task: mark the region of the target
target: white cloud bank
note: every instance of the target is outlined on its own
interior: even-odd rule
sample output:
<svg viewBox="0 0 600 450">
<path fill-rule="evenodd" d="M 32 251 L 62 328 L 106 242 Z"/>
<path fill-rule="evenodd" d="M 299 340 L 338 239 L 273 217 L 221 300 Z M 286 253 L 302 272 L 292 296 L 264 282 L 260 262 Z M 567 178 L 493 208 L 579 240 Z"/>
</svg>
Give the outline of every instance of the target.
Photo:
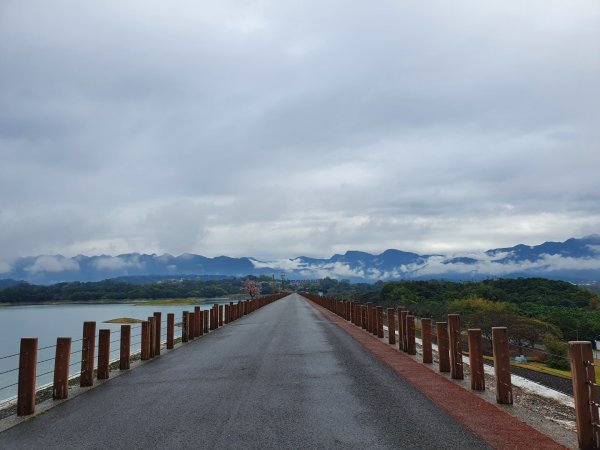
<svg viewBox="0 0 600 450">
<path fill-rule="evenodd" d="M 595 0 L 551 2 L 541 0 L 396 2 L 344 1 L 178 2 L 176 9 L 157 1 L 99 2 L 29 0 L 3 2 L 0 10 L 0 271 L 19 256 L 50 254 L 196 253 L 206 255 L 254 256 L 260 259 L 305 255 L 322 257 L 352 249 L 376 252 L 389 248 L 432 253 L 476 250 L 585 235 L 600 231 L 600 108 L 600 3 Z"/>
</svg>

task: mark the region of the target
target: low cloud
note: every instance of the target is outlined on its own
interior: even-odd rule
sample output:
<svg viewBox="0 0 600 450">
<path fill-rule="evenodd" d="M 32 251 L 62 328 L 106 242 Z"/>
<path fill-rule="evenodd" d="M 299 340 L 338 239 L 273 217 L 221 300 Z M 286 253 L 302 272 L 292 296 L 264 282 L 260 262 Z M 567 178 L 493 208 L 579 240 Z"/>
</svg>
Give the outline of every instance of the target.
<svg viewBox="0 0 600 450">
<path fill-rule="evenodd" d="M 122 257 L 112 257 L 108 256 L 104 257 L 100 257 L 94 260 L 92 264 L 95 269 L 100 270 L 116 271 L 129 268 L 141 268 L 142 266 L 137 255 L 128 258 Z"/>
<path fill-rule="evenodd" d="M 43 272 L 52 273 L 57 273 L 67 271 L 77 271 L 80 269 L 79 264 L 75 260 L 59 256 L 38 256 L 34 263 L 24 269 L 31 274 L 35 274 Z"/>
</svg>

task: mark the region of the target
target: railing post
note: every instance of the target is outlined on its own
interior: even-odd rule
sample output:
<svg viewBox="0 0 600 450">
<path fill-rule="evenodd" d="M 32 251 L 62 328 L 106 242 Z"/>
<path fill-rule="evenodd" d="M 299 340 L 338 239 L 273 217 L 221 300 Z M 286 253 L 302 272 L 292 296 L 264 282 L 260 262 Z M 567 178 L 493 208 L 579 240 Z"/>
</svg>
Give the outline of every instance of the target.
<svg viewBox="0 0 600 450">
<path fill-rule="evenodd" d="M 367 306 L 367 311 L 366 309 L 367 316 L 367 320 L 366 329 L 368 332 L 372 332 L 373 316 L 373 304 L 369 301 L 366 306 Z"/>
<path fill-rule="evenodd" d="M 218 305 L 218 322 L 219 326 L 223 326 L 223 305 Z M 254 301 L 252 301 L 252 305 L 254 305 Z"/>
<path fill-rule="evenodd" d="M 437 322 L 436 325 L 437 342 L 438 348 L 439 372 L 450 372 L 449 348 L 448 333 L 448 327 L 446 322 Z"/>
<path fill-rule="evenodd" d="M 397 311 L 397 316 L 398 324 L 397 322 L 398 330 L 398 338 L 397 345 L 398 343 L 398 348 L 401 352 L 404 348 L 403 338 L 404 340 L 404 330 L 405 322 L 403 325 L 403 321 L 402 314 L 403 308 L 399 307 L 395 310 Z"/>
<path fill-rule="evenodd" d="M 174 313 L 168 313 L 167 316 L 167 349 L 173 349 L 174 347 L 174 321 L 175 317 Z"/>
<path fill-rule="evenodd" d="M 387 310 L 388 334 L 388 343 L 392 345 L 394 345 L 396 341 L 395 338 L 395 312 L 394 308 L 388 308 Z"/>
<path fill-rule="evenodd" d="M 155 322 L 155 355 L 160 355 L 161 351 L 161 326 L 162 316 L 161 312 L 154 312 Z"/>
<path fill-rule="evenodd" d="M 202 333 L 201 332 L 201 307 L 199 306 L 195 306 L 194 309 L 194 335 L 195 337 L 199 337 Z"/>
<path fill-rule="evenodd" d="M 407 352 L 408 348 L 407 335 L 407 326 L 406 319 L 408 314 L 407 310 L 402 309 L 399 314 L 400 322 L 399 329 L 401 330 L 400 349 L 404 351 L 405 352 Z"/>
<path fill-rule="evenodd" d="M 492 327 L 492 337 L 494 364 L 494 368 L 496 384 L 496 395 L 497 403 L 502 404 L 513 404 L 510 368 L 510 359 L 507 330 L 507 327 Z"/>
<path fill-rule="evenodd" d="M 21 416 L 33 414 L 35 410 L 36 371 L 37 361 L 38 337 L 26 337 L 21 339 L 20 344 L 19 369 L 18 380 L 17 415 Z"/>
<path fill-rule="evenodd" d="M 119 370 L 126 370 L 130 369 L 131 341 L 131 325 L 121 325 L 120 330 L 120 357 Z"/>
<path fill-rule="evenodd" d="M 468 332 L 469 357 L 471 380 L 471 389 L 480 391 L 485 390 L 484 361 L 483 357 L 482 338 L 480 329 L 469 329 Z"/>
<path fill-rule="evenodd" d="M 368 326 L 368 306 L 364 305 L 362 305 L 361 308 L 361 323 L 362 329 L 367 330 Z"/>
<path fill-rule="evenodd" d="M 188 340 L 194 340 L 195 334 L 195 313 L 190 311 L 188 314 L 189 327 L 188 330 Z"/>
<path fill-rule="evenodd" d="M 148 360 L 150 357 L 150 322 L 144 321 L 141 325 L 141 360 Z"/>
<path fill-rule="evenodd" d="M 416 355 L 416 348 L 415 335 L 416 331 L 415 322 L 415 317 L 412 315 L 407 315 L 406 318 L 407 342 L 407 353 L 410 355 Z"/>
<path fill-rule="evenodd" d="M 229 322 L 229 305 L 227 304 L 225 304 L 224 311 L 224 316 L 225 314 L 224 320 L 224 324 L 228 324 Z"/>
<path fill-rule="evenodd" d="M 203 316 L 203 330 L 204 334 L 207 334 L 209 331 L 209 326 L 208 322 L 209 316 L 209 312 L 208 310 L 204 310 L 203 312 L 202 310 Z"/>
<path fill-rule="evenodd" d="M 97 379 L 109 379 L 110 341 L 110 329 L 100 329 L 99 332 L 98 358 Z"/>
<path fill-rule="evenodd" d="M 182 316 L 182 341 L 183 343 L 188 342 L 189 324 L 189 312 L 187 311 L 183 311 Z"/>
<path fill-rule="evenodd" d="M 58 337 L 57 339 L 55 357 L 54 371 L 53 388 L 53 399 L 58 400 L 68 398 L 68 384 L 71 346 L 71 337 Z"/>
<path fill-rule="evenodd" d="M 571 363 L 572 378 L 574 397 L 578 443 L 580 449 L 591 449 L 595 448 L 597 433 L 594 428 L 598 423 L 598 406 L 589 403 L 597 400 L 591 397 L 590 392 L 595 393 L 595 370 L 593 364 L 593 352 L 591 342 L 587 341 L 569 341 L 569 352 Z"/>
<path fill-rule="evenodd" d="M 432 348 L 432 325 L 431 318 L 422 318 L 421 321 L 421 333 L 422 345 L 423 359 L 423 363 L 429 364 L 433 363 Z"/>
<path fill-rule="evenodd" d="M 152 358 L 155 356 L 155 332 L 156 328 L 155 324 L 155 320 L 154 316 L 151 316 L 147 318 L 147 319 L 149 323 L 150 343 L 150 350 L 149 357 Z"/>
<path fill-rule="evenodd" d="M 96 322 L 84 322 L 83 328 L 82 351 L 80 382 L 80 387 L 86 387 L 94 385 L 94 370 L 95 348 L 95 338 Z"/>
<path fill-rule="evenodd" d="M 383 338 L 384 336 L 383 321 L 383 307 L 381 306 L 377 306 L 376 310 L 377 324 L 377 337 L 379 338 Z"/>
<path fill-rule="evenodd" d="M 462 356 L 460 317 L 458 314 L 448 314 L 448 328 L 449 346 L 450 354 L 451 376 L 452 379 L 464 379 Z"/>
</svg>

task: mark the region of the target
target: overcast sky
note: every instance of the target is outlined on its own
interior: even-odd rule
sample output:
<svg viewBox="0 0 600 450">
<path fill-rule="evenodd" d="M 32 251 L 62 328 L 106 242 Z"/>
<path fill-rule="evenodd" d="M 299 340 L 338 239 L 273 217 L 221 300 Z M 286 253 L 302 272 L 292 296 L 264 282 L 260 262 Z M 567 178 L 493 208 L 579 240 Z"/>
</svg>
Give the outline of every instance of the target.
<svg viewBox="0 0 600 450">
<path fill-rule="evenodd" d="M 326 256 L 351 249 L 378 252 L 391 248 L 423 252 L 467 251 L 577 237 L 600 232 L 600 4 L 597 0 L 407 1 L 126 1 L 1 1 L 0 10 L 0 263 L 19 256 L 43 254 L 115 254 L 131 252 L 269 257 Z"/>
</svg>

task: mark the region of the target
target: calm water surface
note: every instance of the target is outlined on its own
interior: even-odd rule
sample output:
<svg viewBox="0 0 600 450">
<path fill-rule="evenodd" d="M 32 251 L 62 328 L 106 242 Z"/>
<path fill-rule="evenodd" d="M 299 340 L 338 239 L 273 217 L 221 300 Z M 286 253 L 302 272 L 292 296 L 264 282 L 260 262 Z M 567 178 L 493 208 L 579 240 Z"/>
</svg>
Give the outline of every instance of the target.
<svg viewBox="0 0 600 450">
<path fill-rule="evenodd" d="M 162 339 L 166 341 L 166 313 L 174 313 L 176 323 L 181 321 L 182 311 L 193 311 L 194 305 L 167 306 L 124 304 L 72 304 L 68 305 L 41 305 L 0 307 L 0 359 L 0 403 L 16 394 L 18 386 L 9 386 L 18 381 L 18 371 L 5 372 L 18 368 L 19 356 L 10 356 L 18 353 L 21 337 L 38 337 L 38 348 L 51 347 L 38 352 L 37 381 L 38 386 L 53 382 L 53 374 L 56 338 L 64 336 L 72 337 L 71 374 L 79 373 L 80 368 L 81 342 L 74 342 L 82 337 L 83 321 L 96 321 L 96 335 L 99 329 L 111 329 L 111 341 L 119 338 L 120 324 L 107 324 L 102 321 L 123 317 L 145 320 L 155 312 L 161 312 L 163 323 L 161 329 Z M 139 349 L 141 328 L 139 324 L 132 324 L 132 352 Z M 113 342 L 111 346 L 111 359 L 119 359 L 119 342 Z M 201 309 L 210 309 L 214 303 L 203 303 Z M 176 327 L 175 334 L 180 334 L 180 328 Z"/>
</svg>

